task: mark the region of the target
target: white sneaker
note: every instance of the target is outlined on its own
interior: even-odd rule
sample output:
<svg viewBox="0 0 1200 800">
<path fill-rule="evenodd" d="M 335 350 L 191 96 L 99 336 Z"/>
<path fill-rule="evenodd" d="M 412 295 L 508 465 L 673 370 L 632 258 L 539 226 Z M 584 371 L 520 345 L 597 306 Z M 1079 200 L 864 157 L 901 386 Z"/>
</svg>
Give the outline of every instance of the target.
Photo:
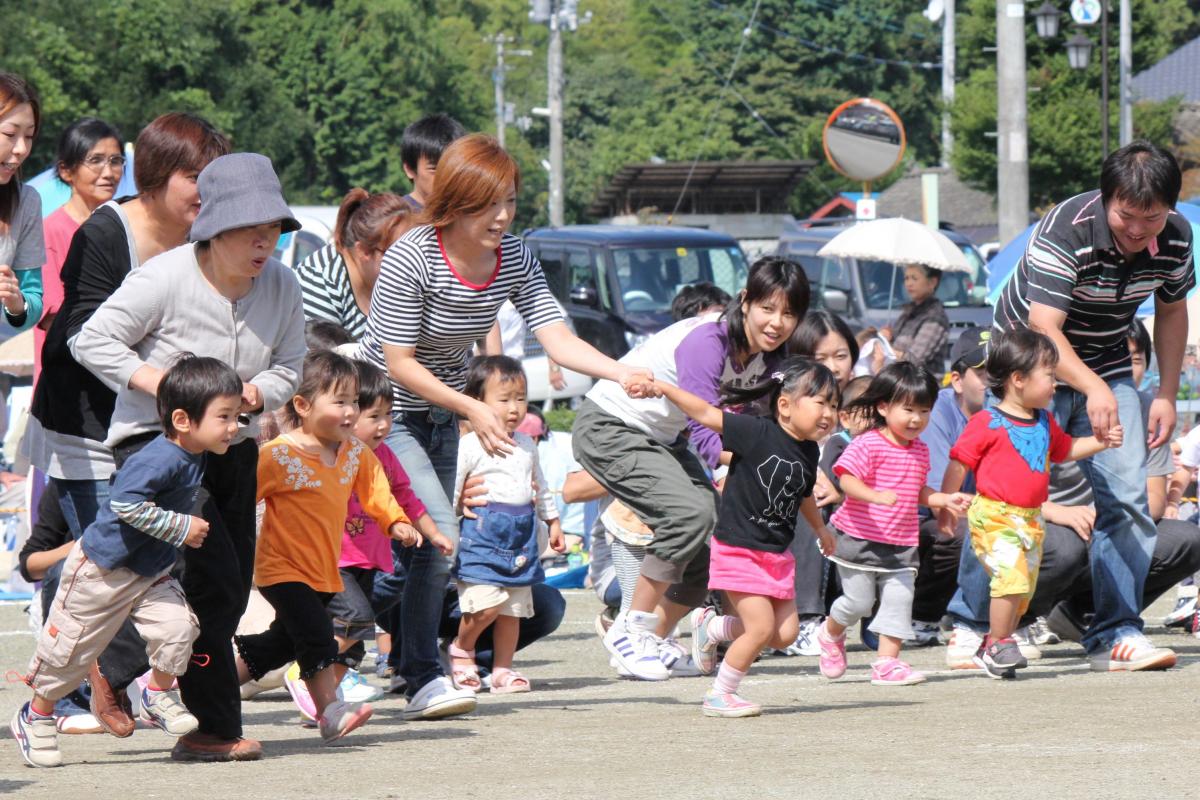
<svg viewBox="0 0 1200 800">
<path fill-rule="evenodd" d="M 1062 640 L 1059 636 L 1048 628 L 1045 617 L 1038 617 L 1035 621 L 1028 626 L 1030 638 L 1038 647 L 1060 644 Z"/>
<path fill-rule="evenodd" d="M 795 642 L 782 651 L 774 651 L 779 654 L 790 656 L 819 656 L 821 651 L 815 635 L 823 622 L 823 617 L 810 617 L 800 623 L 798 634 Z"/>
<path fill-rule="evenodd" d="M 36 717 L 28 720 L 25 715 L 30 703 L 26 703 L 18 708 L 10 724 L 10 730 L 20 749 L 23 759 L 32 767 L 56 767 L 62 764 L 61 754 L 58 747 L 55 720 L 51 717 Z"/>
<path fill-rule="evenodd" d="M 336 699 L 326 707 L 323 714 L 318 719 L 320 734 L 326 743 L 334 742 L 362 725 L 369 719 L 373 712 L 371 705 L 358 703 L 347 703 Z"/>
<path fill-rule="evenodd" d="M 946 666 L 951 669 L 979 669 L 978 665 L 974 662 L 974 657 L 982 645 L 983 641 L 983 636 L 972 629 L 963 625 L 955 624 L 946 647 Z"/>
<path fill-rule="evenodd" d="M 657 624 L 657 614 L 642 614 L 639 621 L 635 622 L 627 616 L 619 616 L 603 639 L 604 645 L 630 675 L 639 679 L 652 681 L 665 680 L 670 677 L 670 672 L 659 657 L 657 636 L 653 632 Z"/>
<path fill-rule="evenodd" d="M 189 712 L 180 699 L 177 690 L 155 691 L 148 689 L 143 690 L 140 714 L 141 719 L 173 736 L 182 736 L 196 731 L 199 726 L 198 720 Z"/>
<path fill-rule="evenodd" d="M 1110 649 L 1088 655 L 1089 664 L 1092 671 L 1112 672 L 1117 671 L 1144 671 L 1168 669 L 1176 665 L 1176 654 L 1171 649 L 1155 647 L 1145 636 L 1140 635 L 1128 636 L 1114 643 Z"/>
<path fill-rule="evenodd" d="M 1033 632 L 1031 632 L 1033 624 L 1016 629 L 1013 634 L 1013 638 L 1016 642 L 1022 656 L 1028 661 L 1038 660 L 1042 658 L 1042 653 L 1035 641 Z"/>
<path fill-rule="evenodd" d="M 1188 621 L 1196 610 L 1197 606 L 1197 599 L 1196 595 L 1187 596 L 1183 595 L 1178 597 L 1174 608 L 1164 617 L 1163 624 L 1167 627 L 1172 627 L 1181 626 Z"/>
<path fill-rule="evenodd" d="M 477 706 L 477 698 L 473 691 L 456 689 L 449 677 L 442 675 L 424 685 L 408 702 L 402 713 L 403 718 L 407 720 L 431 720 L 473 712 Z"/>
<path fill-rule="evenodd" d="M 669 637 L 659 641 L 658 650 L 660 659 L 672 677 L 697 677 L 703 674 L 693 660 L 690 650 L 673 637 Z"/>
<path fill-rule="evenodd" d="M 356 670 L 349 669 L 340 682 L 336 692 L 338 699 L 348 703 L 367 703 L 376 701 L 384 697 L 384 690 L 371 684 Z"/>
<path fill-rule="evenodd" d="M 270 671 L 258 679 L 253 679 L 241 685 L 240 690 L 241 700 L 248 700 L 264 692 L 284 687 L 285 683 L 285 677 L 290 665 Z"/>
</svg>

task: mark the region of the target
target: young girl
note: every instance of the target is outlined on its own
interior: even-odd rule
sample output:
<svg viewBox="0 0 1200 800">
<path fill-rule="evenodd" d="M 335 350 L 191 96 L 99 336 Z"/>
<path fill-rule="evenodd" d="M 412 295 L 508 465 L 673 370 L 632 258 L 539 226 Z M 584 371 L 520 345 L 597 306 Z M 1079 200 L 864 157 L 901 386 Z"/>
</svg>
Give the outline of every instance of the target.
<svg viewBox="0 0 1200 800">
<path fill-rule="evenodd" d="M 970 500 L 969 495 L 936 493 L 923 485 L 929 469 L 929 448 L 917 438 L 924 429 L 937 394 L 936 381 L 924 368 L 910 362 L 898 362 L 883 368 L 860 397 L 845 407 L 849 413 L 864 412 L 871 418 L 871 429 L 853 438 L 834 467 L 846 499 L 830 520 L 840 534 L 832 559 L 837 565 L 843 591 L 817 635 L 821 649 L 820 669 L 825 678 L 836 679 L 846 672 L 845 630 L 872 613 L 878 596 L 880 606 L 868 629 L 879 636 L 878 658 L 871 666 L 872 685 L 909 685 L 924 682 L 924 677 L 898 658 L 903 641 L 912 637 L 911 613 L 918 559 L 918 504 L 937 509 L 948 507 L 965 510 Z"/>
<path fill-rule="evenodd" d="M 329 351 L 314 351 L 305 358 L 302 383 L 287 408 L 293 430 L 265 444 L 259 453 L 257 497 L 267 503 L 256 555 L 255 580 L 263 597 L 275 608 L 276 617 L 266 632 L 234 638 L 238 653 L 238 678 L 244 683 L 296 659 L 317 708 L 320 733 L 327 742 L 338 739 L 363 724 L 373 712 L 369 706 L 337 700 L 334 668 L 338 648 L 326 607 L 334 593 L 344 588 L 337 567 L 347 506 L 352 491 L 366 510 L 391 537 L 408 546 L 419 546 L 423 541 L 393 497 L 387 476 L 369 448 L 352 436 L 359 411 L 357 370 L 347 359 Z M 453 547 L 441 534 L 429 536 L 432 544 L 448 555 Z"/>
<path fill-rule="evenodd" d="M 526 377 L 519 362 L 507 356 L 489 356 L 476 359 L 469 366 L 464 393 L 487 404 L 502 419 L 516 446 L 509 454 L 488 455 L 475 432 L 467 433 L 459 443 L 456 485 L 454 495 L 456 508 L 467 476 L 483 477 L 488 504 L 475 509 L 476 518 L 461 521 L 458 553 L 454 566 L 462 615 L 457 638 L 449 645 L 453 681 L 458 688 L 477 692 L 483 687 L 475 662 L 474 648 L 479 635 L 493 624 L 494 658 L 490 692 L 495 693 L 528 692 L 530 681 L 512 668 L 521 618 L 533 617 L 531 586 L 544 580 L 537 531 L 537 515 L 548 523 L 550 546 L 557 552 L 566 552 L 556 504 L 538 464 L 536 445 L 529 436 L 516 430 L 527 414 Z"/>
<path fill-rule="evenodd" d="M 1053 400 L 1058 352 L 1053 342 L 1045 335 L 1020 327 L 990 340 L 986 365 L 989 387 L 1000 402 L 973 415 L 952 450 L 942 486 L 944 492 L 958 491 L 969 469 L 975 473 L 977 493 L 967 512 L 972 549 L 991 576 L 990 631 L 973 659 L 991 678 L 1009 678 L 1028 664 L 1012 636 L 1034 593 L 1042 552 L 1041 506 L 1048 498 L 1049 463 L 1080 459 L 1122 444 L 1123 430 L 1119 425 L 1110 430 L 1105 442 L 1093 436 L 1074 439 L 1062 431 L 1052 415 L 1045 410 Z M 942 529 L 952 536 L 957 520 L 954 508 L 938 514 Z"/>
<path fill-rule="evenodd" d="M 694 653 L 701 671 L 712 672 L 719 642 L 732 642 L 702 706 L 704 715 L 718 717 L 759 716 L 762 707 L 737 695 L 741 680 L 764 647 L 785 648 L 794 642 L 799 627 L 794 600 L 794 558 L 790 550 L 798 509 L 813 528 L 823 552 L 831 553 L 834 542 L 811 497 L 818 461 L 817 440 L 829 434 L 834 425 L 839 396 L 836 378 L 827 368 L 803 358 L 790 359 L 760 383 L 726 393 L 722 405 L 743 403 L 769 394 L 773 419 L 724 412 L 691 393 L 657 380 L 654 387 L 692 419 L 721 435 L 723 447 L 733 453 L 717 525 L 710 544 L 709 589 L 724 590 L 737 616 L 718 616 L 708 608 L 695 617 Z"/>
<path fill-rule="evenodd" d="M 333 621 L 341 662 L 336 668 L 342 699 L 349 700 L 351 694 L 378 698 L 379 690 L 363 692 L 371 686 L 353 668 L 360 664 L 366 653 L 362 641 L 375 637 L 375 619 L 379 609 L 374 608 L 372 597 L 376 573 L 380 571 L 391 573 L 394 569 L 391 541 L 365 509 L 356 493 L 349 500 L 338 567 L 344 588 L 330 602 L 328 610 Z M 391 385 L 385 373 L 376 366 L 356 360 L 360 414 L 353 430 L 354 437 L 367 446 L 377 457 L 390 485 L 391 493 L 418 531 L 427 539 L 434 540 L 441 535 L 422 502 L 414 494 L 407 475 L 390 449 L 381 445 L 391 429 L 392 419 Z"/>
</svg>

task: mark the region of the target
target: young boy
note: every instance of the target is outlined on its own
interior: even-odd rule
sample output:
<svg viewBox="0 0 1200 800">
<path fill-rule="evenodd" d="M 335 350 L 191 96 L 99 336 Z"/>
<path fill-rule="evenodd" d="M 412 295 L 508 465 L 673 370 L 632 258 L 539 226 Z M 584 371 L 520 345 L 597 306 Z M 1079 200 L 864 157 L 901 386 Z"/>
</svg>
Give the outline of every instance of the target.
<svg viewBox="0 0 1200 800">
<path fill-rule="evenodd" d="M 208 522 L 188 514 L 196 502 L 204 469 L 204 452 L 224 453 L 237 431 L 242 384 L 235 371 L 216 359 L 184 356 L 168 370 L 158 388 L 157 407 L 165 432 L 131 457 L 114 476 L 110 500 L 71 550 L 63 566 L 61 580 L 25 680 L 33 690 L 33 698 L 16 712 L 10 727 L 26 762 L 35 768 L 61 765 L 53 714 L 54 702 L 74 689 L 128 617 L 146 642 L 153 675 L 141 698 L 141 718 L 177 737 L 197 729 L 198 721 L 184 708 L 172 684 L 187 668 L 199 627 L 178 583 L 170 575 L 182 546 L 201 547 L 208 533 Z"/>
<path fill-rule="evenodd" d="M 401 158 L 405 173 L 413 185 L 413 191 L 404 197 L 417 212 L 423 209 L 432 193 L 437 163 L 442 153 L 453 141 L 466 135 L 465 127 L 447 114 L 437 114 L 425 117 L 407 126 L 403 132 L 401 143 Z"/>
</svg>

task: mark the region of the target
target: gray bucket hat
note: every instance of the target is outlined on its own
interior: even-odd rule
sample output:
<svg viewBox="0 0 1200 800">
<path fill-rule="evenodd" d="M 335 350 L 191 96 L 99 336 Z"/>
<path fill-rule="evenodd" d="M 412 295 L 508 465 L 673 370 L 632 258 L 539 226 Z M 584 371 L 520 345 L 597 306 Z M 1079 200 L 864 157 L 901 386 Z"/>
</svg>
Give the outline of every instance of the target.
<svg viewBox="0 0 1200 800">
<path fill-rule="evenodd" d="M 280 183 L 268 157 L 254 153 L 236 153 L 217 157 L 200 172 L 197 183 L 202 208 L 191 228 L 189 239 L 194 242 L 207 241 L 226 231 L 281 221 L 283 233 L 299 230 L 301 225 L 294 217 L 283 197 Z"/>
</svg>

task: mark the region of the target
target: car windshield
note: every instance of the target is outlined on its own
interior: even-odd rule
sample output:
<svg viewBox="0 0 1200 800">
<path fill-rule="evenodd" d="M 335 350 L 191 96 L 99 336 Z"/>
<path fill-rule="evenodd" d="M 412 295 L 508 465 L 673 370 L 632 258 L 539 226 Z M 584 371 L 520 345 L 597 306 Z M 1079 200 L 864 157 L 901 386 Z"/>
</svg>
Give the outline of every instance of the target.
<svg viewBox="0 0 1200 800">
<path fill-rule="evenodd" d="M 684 286 L 703 281 L 711 282 L 731 295 L 736 294 L 744 284 L 748 271 L 744 256 L 738 247 L 695 248 L 679 246 L 662 248 L 618 248 L 611 251 L 624 307 L 627 312 L 668 312 L 675 296 Z"/>
<path fill-rule="evenodd" d="M 986 291 L 976 291 L 977 287 L 986 289 L 986 278 L 983 259 L 973 245 L 962 243 L 961 248 L 970 268 L 970 272 L 943 272 L 935 295 L 945 307 L 986 306 Z M 867 306 L 872 309 L 898 308 L 910 300 L 903 287 L 904 280 L 903 269 L 887 262 L 863 260 L 858 263 Z"/>
</svg>

